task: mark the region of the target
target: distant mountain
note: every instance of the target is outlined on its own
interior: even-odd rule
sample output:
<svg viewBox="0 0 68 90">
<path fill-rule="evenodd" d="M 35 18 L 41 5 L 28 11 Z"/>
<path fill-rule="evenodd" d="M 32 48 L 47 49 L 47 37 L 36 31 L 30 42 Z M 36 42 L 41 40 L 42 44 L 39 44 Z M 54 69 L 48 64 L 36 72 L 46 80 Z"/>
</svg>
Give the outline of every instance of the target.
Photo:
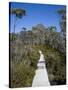
<svg viewBox="0 0 68 90">
<path fill-rule="evenodd" d="M 42 24 L 38 24 L 37 23 L 36 28 L 39 29 L 45 30 L 46 29 L 44 25 Z"/>
<path fill-rule="evenodd" d="M 42 24 L 37 24 L 37 25 L 32 27 L 32 32 L 34 33 L 45 32 L 46 29 L 47 31 L 47 28 Z"/>
</svg>

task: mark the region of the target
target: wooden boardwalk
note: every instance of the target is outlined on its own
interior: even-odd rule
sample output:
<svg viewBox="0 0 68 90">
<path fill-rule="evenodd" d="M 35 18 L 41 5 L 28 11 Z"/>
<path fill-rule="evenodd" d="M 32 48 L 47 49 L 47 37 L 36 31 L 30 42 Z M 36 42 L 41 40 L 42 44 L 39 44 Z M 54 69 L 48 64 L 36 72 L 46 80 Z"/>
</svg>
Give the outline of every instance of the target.
<svg viewBox="0 0 68 90">
<path fill-rule="evenodd" d="M 49 81 L 47 72 L 46 67 L 44 56 L 41 51 L 39 51 L 40 55 L 40 58 L 38 62 L 37 67 L 38 67 L 35 73 L 34 79 L 33 80 L 32 87 L 47 86 L 50 86 L 50 82 Z"/>
</svg>

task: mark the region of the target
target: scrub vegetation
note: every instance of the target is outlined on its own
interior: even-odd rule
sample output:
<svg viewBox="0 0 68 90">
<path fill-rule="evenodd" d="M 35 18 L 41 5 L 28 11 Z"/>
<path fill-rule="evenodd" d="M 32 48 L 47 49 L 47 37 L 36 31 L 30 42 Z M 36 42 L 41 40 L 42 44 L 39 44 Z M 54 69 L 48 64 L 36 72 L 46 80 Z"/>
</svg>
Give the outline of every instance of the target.
<svg viewBox="0 0 68 90">
<path fill-rule="evenodd" d="M 65 10 L 60 10 L 57 12 L 59 15 L 60 19 L 59 23 L 60 22 L 61 31 L 59 32 L 57 32 L 57 30 L 56 26 L 45 27 L 45 25 L 41 24 L 37 24 L 36 26 L 32 26 L 32 30 L 27 30 L 27 28 L 25 27 L 21 28 L 23 29 L 19 31 L 21 32 L 15 32 L 15 28 L 16 26 L 14 23 L 14 28 L 13 32 L 10 32 L 10 40 L 9 38 L 10 42 L 10 87 L 14 88 L 15 87 L 28 87 L 32 86 L 32 82 L 35 74 L 35 70 L 37 69 L 37 63 L 39 59 L 40 55 L 39 57 L 39 52 L 37 51 L 41 50 L 42 51 L 46 61 L 45 60 L 49 79 L 51 85 L 61 85 L 66 84 L 66 14 Z M 27 11 L 19 9 L 14 9 L 9 13 L 17 15 L 15 17 L 17 18 L 16 21 L 19 17 L 19 19 L 23 18 L 21 17 L 26 15 L 25 14 Z"/>
</svg>

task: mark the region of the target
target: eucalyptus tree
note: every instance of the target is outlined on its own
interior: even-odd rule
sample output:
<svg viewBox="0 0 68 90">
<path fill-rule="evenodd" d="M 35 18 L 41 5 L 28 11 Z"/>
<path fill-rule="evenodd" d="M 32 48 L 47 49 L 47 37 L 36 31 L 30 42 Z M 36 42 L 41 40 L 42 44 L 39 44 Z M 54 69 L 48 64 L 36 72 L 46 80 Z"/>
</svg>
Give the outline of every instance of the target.
<svg viewBox="0 0 68 90">
<path fill-rule="evenodd" d="M 66 35 L 66 10 L 65 9 L 61 9 L 57 11 L 60 17 L 60 22 L 61 32 L 65 37 Z"/>
<path fill-rule="evenodd" d="M 54 47 L 54 43 L 56 38 L 55 39 L 56 35 L 56 26 L 52 26 L 48 27 L 48 28 L 45 34 L 45 42 L 53 47 Z"/>
<path fill-rule="evenodd" d="M 57 28 L 55 27 L 57 26 L 51 26 L 49 27 L 50 31 L 51 31 L 55 32 Z"/>
<path fill-rule="evenodd" d="M 26 34 L 27 36 L 26 31 L 27 30 L 24 26 L 22 29 L 23 33 L 23 38 L 24 44 L 26 41 Z"/>
<path fill-rule="evenodd" d="M 24 38 L 26 35 L 26 30 L 28 30 L 24 27 L 23 26 L 22 30 L 24 33 Z"/>
<path fill-rule="evenodd" d="M 21 19 L 22 17 L 26 15 L 26 10 L 19 8 L 14 8 L 10 9 L 10 14 L 15 15 L 14 28 L 14 34 L 15 32 L 15 31 L 17 19 Z"/>
<path fill-rule="evenodd" d="M 63 9 L 58 10 L 58 12 L 60 19 L 60 23 L 61 31 L 62 39 L 62 43 L 60 44 L 62 44 L 60 49 L 65 53 L 66 51 L 66 7 Z"/>
</svg>

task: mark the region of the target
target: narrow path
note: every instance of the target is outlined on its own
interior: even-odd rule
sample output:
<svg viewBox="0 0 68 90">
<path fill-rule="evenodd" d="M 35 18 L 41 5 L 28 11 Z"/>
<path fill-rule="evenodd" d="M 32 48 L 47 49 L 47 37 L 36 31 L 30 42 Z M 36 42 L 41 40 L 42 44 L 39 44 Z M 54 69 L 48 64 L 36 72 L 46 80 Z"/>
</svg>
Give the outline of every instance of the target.
<svg viewBox="0 0 68 90">
<path fill-rule="evenodd" d="M 46 67 L 44 56 L 41 51 L 39 51 L 40 55 L 40 58 L 38 62 L 37 67 L 38 67 L 35 73 L 34 79 L 33 80 L 32 87 L 35 87 L 38 86 L 36 87 L 41 86 L 50 86 L 50 82 L 49 81 L 47 72 Z"/>
</svg>

